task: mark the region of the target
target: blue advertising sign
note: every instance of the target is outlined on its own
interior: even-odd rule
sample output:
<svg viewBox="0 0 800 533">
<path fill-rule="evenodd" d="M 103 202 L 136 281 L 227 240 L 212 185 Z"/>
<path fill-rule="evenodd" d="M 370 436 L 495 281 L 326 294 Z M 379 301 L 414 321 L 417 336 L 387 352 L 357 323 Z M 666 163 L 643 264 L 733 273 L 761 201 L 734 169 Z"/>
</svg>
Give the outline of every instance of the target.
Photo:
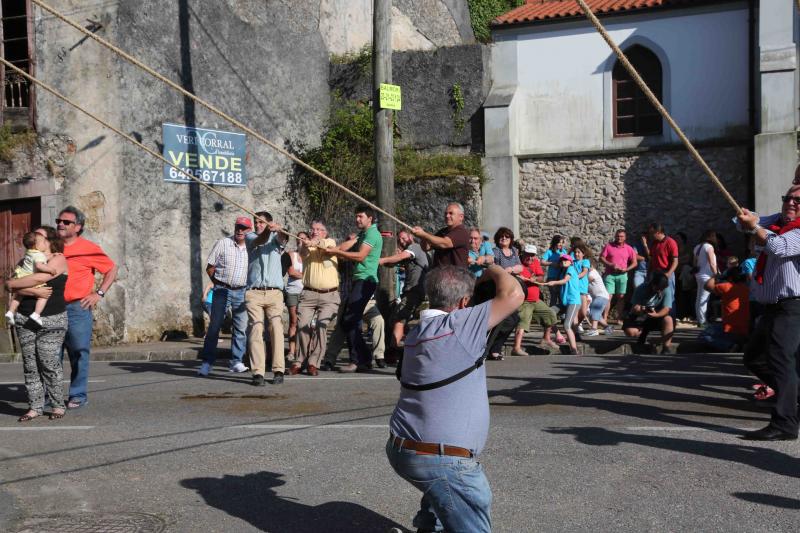
<svg viewBox="0 0 800 533">
<path fill-rule="evenodd" d="M 175 124 L 163 123 L 162 127 L 163 149 L 163 157 L 185 172 L 211 185 L 245 187 L 247 182 L 244 165 L 246 150 L 246 136 L 242 134 L 201 128 L 194 128 Z M 184 176 L 174 168 L 165 164 L 163 171 L 164 181 L 179 183 L 192 183 L 190 179 Z"/>
</svg>

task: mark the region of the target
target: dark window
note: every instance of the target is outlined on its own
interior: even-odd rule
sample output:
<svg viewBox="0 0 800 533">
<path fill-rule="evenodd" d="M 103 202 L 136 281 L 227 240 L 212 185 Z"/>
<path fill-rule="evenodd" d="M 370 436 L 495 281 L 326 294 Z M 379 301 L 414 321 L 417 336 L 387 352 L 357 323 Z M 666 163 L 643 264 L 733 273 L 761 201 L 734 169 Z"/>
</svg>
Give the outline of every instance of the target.
<svg viewBox="0 0 800 533">
<path fill-rule="evenodd" d="M 29 0 L 0 0 L 0 53 L 4 59 L 27 73 L 32 74 L 30 27 L 29 12 Z M 9 121 L 15 126 L 23 126 L 32 125 L 33 110 L 32 99 L 32 88 L 29 82 L 17 73 L 0 64 L 0 81 L 3 91 L 0 107 L 3 121 Z"/>
<path fill-rule="evenodd" d="M 662 118 L 621 63 L 617 61 L 612 72 L 613 82 L 614 116 L 614 136 L 637 136 L 658 135 L 662 133 Z M 659 101 L 662 101 L 662 70 L 660 62 L 654 53 L 641 45 L 635 45 L 625 51 L 626 56 Z"/>
</svg>

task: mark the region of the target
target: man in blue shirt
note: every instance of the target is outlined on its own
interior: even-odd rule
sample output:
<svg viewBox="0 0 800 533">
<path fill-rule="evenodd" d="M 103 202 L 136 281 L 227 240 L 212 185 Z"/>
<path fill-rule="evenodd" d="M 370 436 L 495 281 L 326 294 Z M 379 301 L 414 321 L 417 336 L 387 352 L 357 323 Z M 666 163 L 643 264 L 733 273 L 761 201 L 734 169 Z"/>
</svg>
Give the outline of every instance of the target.
<svg viewBox="0 0 800 533">
<path fill-rule="evenodd" d="M 403 359 L 400 366 L 401 394 L 390 422 L 390 436 L 385 450 L 390 463 L 399 475 L 423 492 L 420 509 L 412 523 L 421 531 L 454 531 L 491 532 L 491 491 L 481 465 L 476 459 L 486 443 L 489 425 L 489 408 L 485 367 L 482 363 L 489 330 L 515 311 L 523 302 L 524 294 L 519 283 L 499 266 L 493 265 L 484 271 L 481 281 L 488 280 L 495 283 L 496 290 L 494 299 L 469 308 L 476 278 L 464 268 L 452 266 L 437 267 L 428 274 L 425 285 L 431 308 L 421 312 L 420 323 L 406 337 Z"/>
<path fill-rule="evenodd" d="M 245 303 L 251 327 L 248 343 L 253 380 L 252 384 L 256 386 L 264 385 L 266 355 L 263 337 L 265 320 L 269 320 L 269 329 L 272 358 L 273 384 L 282 384 L 285 370 L 282 317 L 284 280 L 282 265 L 282 256 L 287 239 L 284 234 L 279 233 L 280 225 L 274 223 L 271 214 L 264 211 L 256 213 L 259 218 L 254 219 L 256 230 L 246 236 L 248 255 L 248 273 Z"/>
</svg>

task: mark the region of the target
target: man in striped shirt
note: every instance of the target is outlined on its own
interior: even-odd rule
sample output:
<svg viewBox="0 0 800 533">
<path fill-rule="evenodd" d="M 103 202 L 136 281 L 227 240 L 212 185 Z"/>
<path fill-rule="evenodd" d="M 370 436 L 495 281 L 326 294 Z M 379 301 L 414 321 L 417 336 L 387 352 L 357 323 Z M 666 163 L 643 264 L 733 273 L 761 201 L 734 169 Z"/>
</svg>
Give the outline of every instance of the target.
<svg viewBox="0 0 800 533">
<path fill-rule="evenodd" d="M 246 347 L 246 331 L 248 320 L 245 304 L 245 291 L 248 273 L 248 253 L 244 237 L 251 231 L 253 226 L 249 218 L 243 216 L 236 219 L 234 235 L 217 240 L 208 257 L 206 272 L 214 285 L 209 324 L 202 353 L 203 362 L 197 374 L 201 376 L 207 376 L 216 358 L 216 352 L 219 334 L 225 315 L 227 306 L 231 307 L 233 320 L 232 329 L 230 371 L 239 373 L 249 370 L 242 362 Z"/>
<path fill-rule="evenodd" d="M 782 200 L 782 208 L 780 218 L 766 228 L 760 227 L 758 215 L 745 209 L 738 219 L 743 231 L 753 234 L 757 245 L 763 246 L 763 251 L 758 260 L 751 289 L 755 300 L 764 306 L 764 311 L 745 351 L 745 364 L 751 372 L 777 391 L 769 425 L 759 430 L 746 433 L 743 438 L 751 440 L 795 440 L 798 436 L 798 351 L 800 347 L 800 242 L 800 185 L 794 183 Z M 768 356 L 766 362 L 758 356 L 763 346 L 767 346 Z"/>
</svg>

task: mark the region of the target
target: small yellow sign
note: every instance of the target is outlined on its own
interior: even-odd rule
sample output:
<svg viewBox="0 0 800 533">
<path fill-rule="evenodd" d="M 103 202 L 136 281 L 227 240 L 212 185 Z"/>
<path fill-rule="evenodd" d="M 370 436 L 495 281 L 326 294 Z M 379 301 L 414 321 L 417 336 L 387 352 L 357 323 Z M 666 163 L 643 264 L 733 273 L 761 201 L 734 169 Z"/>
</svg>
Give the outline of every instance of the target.
<svg viewBox="0 0 800 533">
<path fill-rule="evenodd" d="M 401 110 L 401 87 L 397 85 L 385 84 L 380 84 L 379 91 L 379 103 L 381 109 Z"/>
</svg>

